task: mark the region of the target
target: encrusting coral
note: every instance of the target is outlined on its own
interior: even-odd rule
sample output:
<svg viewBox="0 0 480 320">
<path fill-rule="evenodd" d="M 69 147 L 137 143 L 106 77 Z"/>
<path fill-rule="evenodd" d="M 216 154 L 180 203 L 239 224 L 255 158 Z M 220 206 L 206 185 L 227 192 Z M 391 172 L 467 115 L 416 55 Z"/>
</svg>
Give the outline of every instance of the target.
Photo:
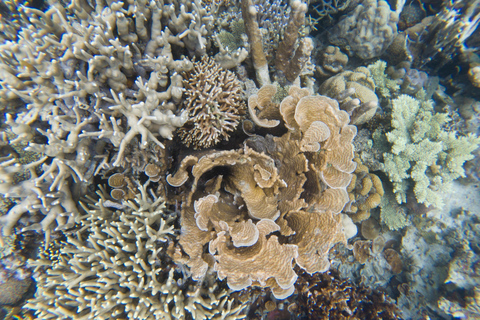
<svg viewBox="0 0 480 320">
<path fill-rule="evenodd" d="M 352 71 L 344 71 L 333 76 L 324 81 L 319 88 L 319 92 L 324 95 L 334 98 L 340 102 L 340 108 L 348 112 L 350 116 L 351 123 L 355 125 L 360 125 L 370 120 L 376 113 L 378 106 L 378 98 L 375 93 L 376 85 L 369 70 L 364 67 L 359 67 Z"/>
<path fill-rule="evenodd" d="M 36 269 L 37 290 L 34 298 L 28 302 L 27 307 L 34 310 L 37 317 L 44 319 L 70 319 L 74 318 L 97 319 L 185 319 L 191 316 L 194 319 L 242 319 L 240 313 L 244 307 L 240 305 L 233 305 L 233 299 L 228 298 L 228 290 L 205 281 L 203 286 L 194 286 L 179 272 L 175 270 L 167 253 L 167 247 L 174 234 L 172 223 L 176 217 L 166 211 L 163 198 L 153 198 L 147 192 L 147 185 L 139 186 L 134 200 L 123 203 L 123 210 L 111 210 L 105 206 L 107 200 L 103 192 L 99 192 L 100 198 L 84 205 L 85 213 L 80 220 L 82 227 L 77 232 L 67 235 L 65 242 L 61 243 L 58 254 L 54 255 L 43 254 L 43 258 L 30 262 Z"/>
<path fill-rule="evenodd" d="M 384 194 L 384 191 L 382 183 L 379 177 L 373 173 L 369 173 L 369 168 L 362 164 L 358 156 L 353 159 L 357 164 L 352 180 L 347 188 L 347 192 L 349 192 L 350 201 L 349 205 L 344 211 L 352 218 L 353 222 L 360 222 L 369 218 L 370 216 L 370 210 L 377 207 L 380 203 Z"/>
<path fill-rule="evenodd" d="M 330 267 L 327 255 L 330 248 L 337 242 L 346 241 L 343 229 L 348 223 L 348 218 L 340 213 L 349 199 L 346 190 L 356 166 L 353 160 L 353 148 L 352 141 L 357 129 L 350 125 L 348 114 L 340 110 L 337 101 L 321 96 L 311 96 L 307 89 L 291 87 L 288 96 L 281 103 L 280 110 L 290 131 L 281 137 L 257 136 L 247 139 L 243 148 L 235 150 L 208 152 L 200 157 L 190 155 L 183 160 L 175 175 L 167 177 L 167 182 L 174 186 L 191 186 L 182 208 L 180 246 L 176 259 L 190 267 L 194 280 L 202 279 L 210 268 L 217 272 L 219 279 L 226 278 L 230 289 L 238 290 L 251 286 L 270 287 L 277 298 L 285 298 L 292 294 L 297 276 L 293 269 L 293 261 L 309 273 L 324 272 Z M 190 171 L 194 181 L 187 183 Z"/>
</svg>

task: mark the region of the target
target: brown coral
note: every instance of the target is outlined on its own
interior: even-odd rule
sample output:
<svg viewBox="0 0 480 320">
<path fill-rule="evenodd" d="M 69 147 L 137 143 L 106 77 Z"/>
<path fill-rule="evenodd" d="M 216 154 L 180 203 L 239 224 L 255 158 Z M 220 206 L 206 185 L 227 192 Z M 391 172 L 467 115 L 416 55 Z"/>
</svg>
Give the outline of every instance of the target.
<svg viewBox="0 0 480 320">
<path fill-rule="evenodd" d="M 308 319 L 327 319 L 332 320 L 343 319 L 381 319 L 385 320 L 389 319 L 400 319 L 400 312 L 394 303 L 383 293 L 374 290 L 363 285 L 355 285 L 351 281 L 340 279 L 338 273 L 333 270 L 323 273 L 318 273 L 312 276 L 300 271 L 296 286 L 298 294 L 295 304 L 288 307 L 289 310 L 295 310 L 294 314 L 295 318 Z"/>
<path fill-rule="evenodd" d="M 324 51 L 323 49 L 320 59 L 321 63 L 317 65 L 316 70 L 320 77 L 329 77 L 334 75 L 340 72 L 342 72 L 348 62 L 348 56 L 342 52 L 339 47 L 335 46 L 328 46 Z"/>
<path fill-rule="evenodd" d="M 278 107 L 279 108 L 278 104 L 275 103 L 271 100 L 277 91 L 276 86 L 271 84 L 267 84 L 262 86 L 256 94 L 249 96 L 248 101 L 248 108 L 249 114 L 251 118 L 255 124 L 261 127 L 270 128 L 277 126 L 281 122 L 275 118 L 280 116 Z M 258 115 L 256 110 L 259 110 Z"/>
<path fill-rule="evenodd" d="M 282 101 L 280 111 L 290 130 L 281 137 L 265 136 L 253 136 L 246 140 L 243 148 L 235 150 L 203 152 L 200 156 L 187 156 L 181 163 L 176 173 L 167 177 L 167 181 L 173 186 L 184 186 L 191 189 L 186 196 L 181 215 L 182 232 L 176 260 L 187 265 L 190 269 L 195 280 L 203 279 L 209 267 L 235 291 L 250 286 L 270 287 L 277 298 L 285 298 L 292 293 L 296 275 L 293 271 L 293 261 L 309 273 L 324 272 L 329 268 L 328 251 L 336 242 L 346 242 L 343 216 L 338 214 L 349 200 L 346 189 L 351 179 L 354 169 L 352 141 L 357 129 L 349 124 L 348 113 L 340 110 L 336 101 L 323 96 L 310 96 L 307 90 L 292 86 L 289 96 Z M 194 178 L 189 182 L 189 176 Z"/>
<path fill-rule="evenodd" d="M 222 140 L 228 140 L 230 135 L 236 128 L 242 117 L 245 112 L 245 105 L 241 98 L 242 90 L 241 85 L 235 74 L 227 70 L 223 70 L 211 57 L 205 56 L 199 61 L 194 63 L 193 70 L 186 72 L 184 76 L 185 97 L 185 107 L 188 114 L 188 120 L 183 127 L 179 129 L 179 134 L 184 144 L 188 146 L 193 146 L 194 149 L 207 148 L 215 145 Z"/>
<path fill-rule="evenodd" d="M 378 107 L 378 98 L 375 92 L 375 84 L 370 72 L 366 67 L 359 67 L 352 71 L 344 71 L 324 81 L 320 87 L 319 92 L 322 94 L 339 100 L 341 109 L 347 111 L 351 118 L 351 123 L 357 125 L 365 123 L 373 117 Z"/>
<path fill-rule="evenodd" d="M 350 206 L 346 211 L 354 222 L 360 222 L 369 218 L 370 216 L 370 210 L 379 206 L 384 193 L 383 185 L 380 179 L 377 175 L 370 173 L 368 167 L 362 164 L 358 156 L 353 160 L 358 164 L 354 173 L 354 179 L 352 179 L 347 189 L 350 200 Z"/>
</svg>

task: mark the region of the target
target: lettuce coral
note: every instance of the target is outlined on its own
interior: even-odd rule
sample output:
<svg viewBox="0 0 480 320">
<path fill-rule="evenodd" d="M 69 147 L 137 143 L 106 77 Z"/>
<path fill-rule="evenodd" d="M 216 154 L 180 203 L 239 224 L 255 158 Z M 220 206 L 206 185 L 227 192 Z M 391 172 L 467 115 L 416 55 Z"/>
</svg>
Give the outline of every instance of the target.
<svg viewBox="0 0 480 320">
<path fill-rule="evenodd" d="M 284 299 L 293 293 L 297 275 L 293 270 L 294 262 L 308 273 L 325 272 L 330 266 L 328 255 L 330 248 L 337 242 L 346 242 L 346 234 L 353 235 L 348 217 L 339 214 L 350 200 L 346 190 L 357 164 L 353 160 L 353 139 L 356 133 L 356 126 L 349 125 L 350 119 L 346 111 L 340 110 L 338 102 L 325 96 L 311 95 L 307 89 L 292 86 L 287 97 L 280 103 L 280 111 L 289 131 L 280 137 L 268 136 L 255 136 L 246 140 L 243 148 L 223 151 L 212 150 L 185 157 L 174 175 L 166 176 L 170 186 L 188 188 L 183 202 L 180 223 L 182 228 L 176 261 L 189 267 L 194 280 L 202 280 L 212 268 L 221 280 L 225 279 L 230 289 L 239 290 L 252 286 L 269 287 L 276 299 Z"/>
<path fill-rule="evenodd" d="M 447 131 L 446 126 L 450 119 L 448 114 L 434 112 L 433 102 L 424 100 L 424 91 L 421 89 L 417 99 L 407 95 L 402 95 L 392 101 L 393 112 L 392 117 L 392 124 L 393 130 L 386 134 L 388 140 L 392 145 L 391 151 L 384 154 L 385 170 L 393 184 L 397 202 L 402 203 L 406 202 L 406 192 L 409 186 L 409 179 L 412 179 L 414 184 L 413 188 L 417 201 L 428 206 L 443 207 L 442 193 L 449 189 L 452 181 L 465 175 L 463 164 L 474 157 L 471 153 L 479 146 L 480 138 L 473 134 L 461 136 L 456 131 Z"/>
</svg>

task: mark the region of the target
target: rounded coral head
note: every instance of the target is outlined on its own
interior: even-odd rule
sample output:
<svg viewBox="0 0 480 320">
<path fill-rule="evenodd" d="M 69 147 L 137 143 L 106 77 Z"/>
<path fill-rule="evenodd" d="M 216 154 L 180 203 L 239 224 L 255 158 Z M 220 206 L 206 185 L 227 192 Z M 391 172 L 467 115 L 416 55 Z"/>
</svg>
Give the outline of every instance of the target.
<svg viewBox="0 0 480 320">
<path fill-rule="evenodd" d="M 184 144 L 195 149 L 208 148 L 213 146 L 223 140 L 228 140 L 230 135 L 236 128 L 242 117 L 245 112 L 245 104 L 242 98 L 242 88 L 240 83 L 235 74 L 227 70 L 223 70 L 211 57 L 205 56 L 199 61 L 194 62 L 194 68 L 190 71 L 186 72 L 184 76 L 185 98 L 185 107 L 188 114 L 188 119 L 184 126 L 179 129 L 179 134 Z"/>
</svg>

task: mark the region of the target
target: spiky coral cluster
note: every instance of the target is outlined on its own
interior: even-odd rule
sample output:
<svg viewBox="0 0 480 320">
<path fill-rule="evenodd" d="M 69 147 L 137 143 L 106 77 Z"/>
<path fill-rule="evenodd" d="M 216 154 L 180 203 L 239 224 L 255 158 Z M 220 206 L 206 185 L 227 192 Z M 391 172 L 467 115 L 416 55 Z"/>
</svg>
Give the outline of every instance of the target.
<svg viewBox="0 0 480 320">
<path fill-rule="evenodd" d="M 35 311 L 38 317 L 44 319 L 68 319 L 82 317 L 86 319 L 184 319 L 190 316 L 196 319 L 211 319 L 222 315 L 224 319 L 239 319 L 242 306 L 235 307 L 227 295 L 228 291 L 215 284 L 205 281 L 205 286 L 192 286 L 180 273 L 176 273 L 166 253 L 168 244 L 174 234 L 172 222 L 175 218 L 166 212 L 163 199 L 148 197 L 146 185 L 142 185 L 134 201 L 125 202 L 122 210 L 111 210 L 105 206 L 107 200 L 102 192 L 99 200 L 84 207 L 86 214 L 81 218 L 82 228 L 77 232 L 67 236 L 66 243 L 62 244 L 58 255 L 33 261 L 37 271 L 37 291 L 34 299 L 30 301 L 27 306 Z"/>
<path fill-rule="evenodd" d="M 186 90 L 185 94 L 186 96 L 185 103 L 188 114 L 188 120 L 183 127 L 179 129 L 179 134 L 186 146 L 192 146 L 196 149 L 207 148 L 215 145 L 222 140 L 228 140 L 230 135 L 236 128 L 242 116 L 245 112 L 245 105 L 242 99 L 242 88 L 240 83 L 235 74 L 227 70 L 223 70 L 212 58 L 205 56 L 199 61 L 194 63 L 194 69 L 185 73 L 184 86 Z"/>
</svg>

